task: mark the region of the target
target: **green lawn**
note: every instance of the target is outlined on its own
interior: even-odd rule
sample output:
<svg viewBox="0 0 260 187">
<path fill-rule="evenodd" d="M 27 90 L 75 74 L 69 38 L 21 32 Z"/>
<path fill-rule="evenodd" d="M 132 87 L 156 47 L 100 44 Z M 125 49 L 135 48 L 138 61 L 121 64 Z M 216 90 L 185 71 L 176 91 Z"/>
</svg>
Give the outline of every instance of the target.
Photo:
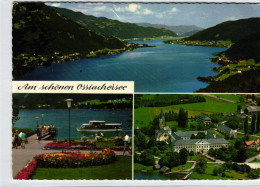
<svg viewBox="0 0 260 187">
<path fill-rule="evenodd" d="M 138 163 L 134 163 L 134 170 L 145 170 L 150 171 L 148 170 L 153 170 L 153 166 L 146 166 L 142 164 Z"/>
<path fill-rule="evenodd" d="M 189 177 L 191 178 L 201 180 L 227 180 L 248 179 L 246 176 L 247 176 L 247 173 L 240 173 L 233 170 L 226 171 L 226 177 L 221 177 L 220 173 L 218 176 L 211 175 L 213 174 L 213 172 L 214 168 L 218 168 L 221 166 L 218 164 L 207 164 L 207 166 L 205 174 L 200 174 L 196 172 L 192 173 L 193 174 Z"/>
<path fill-rule="evenodd" d="M 186 170 L 192 167 L 193 163 L 191 162 L 186 162 L 186 164 L 180 165 L 176 167 L 174 167 L 170 170 L 173 171 L 179 171 Z"/>
<path fill-rule="evenodd" d="M 205 174 L 200 174 L 196 172 L 192 173 L 193 174 L 189 177 L 193 179 L 204 180 L 238 180 L 238 179 L 242 180 L 246 180 L 248 179 L 247 177 L 248 173 L 245 172 L 245 173 L 238 172 L 234 170 L 229 170 L 224 173 L 226 173 L 226 177 L 221 177 L 220 173 L 218 176 L 211 175 L 213 174 L 213 173 L 214 168 L 218 168 L 222 167 L 218 164 L 207 164 L 207 166 Z"/>
<path fill-rule="evenodd" d="M 238 95 L 228 94 L 212 94 L 215 96 L 226 99 L 237 102 L 240 102 L 240 97 Z"/>
<path fill-rule="evenodd" d="M 200 115 L 202 113 L 208 114 L 213 113 L 219 113 L 224 112 L 222 113 L 231 112 L 236 112 L 237 108 L 237 104 L 220 101 L 205 96 L 206 102 L 198 103 L 184 104 L 174 105 L 162 107 L 143 107 L 135 109 L 134 113 L 135 119 L 135 125 L 140 127 L 148 125 L 155 117 L 156 116 L 160 114 L 162 108 L 164 113 L 170 111 L 178 112 L 181 107 L 185 110 L 187 110 L 190 118 L 192 115 L 192 117 Z"/>
<path fill-rule="evenodd" d="M 260 138 L 258 137 L 252 136 L 248 134 L 249 136 L 249 140 L 247 141 L 256 140 Z M 237 134 L 237 138 L 238 140 L 238 138 L 241 139 L 247 135 L 241 134 Z M 236 140 L 236 139 L 228 139 L 230 140 L 226 140 L 229 142 L 234 145 L 234 144 Z"/>
<path fill-rule="evenodd" d="M 258 159 L 256 159 L 250 162 L 251 163 L 260 162 L 260 160 Z"/>
<path fill-rule="evenodd" d="M 45 180 L 43 179 L 52 180 L 56 180 L 73 179 L 77 180 L 88 179 L 97 179 L 101 180 L 108 179 L 112 180 L 113 179 L 129 180 L 132 179 L 132 157 L 128 156 L 118 156 L 116 161 L 110 164 L 97 166 L 93 166 L 81 168 L 38 168 L 36 169 L 34 174 L 31 179 Z"/>
</svg>

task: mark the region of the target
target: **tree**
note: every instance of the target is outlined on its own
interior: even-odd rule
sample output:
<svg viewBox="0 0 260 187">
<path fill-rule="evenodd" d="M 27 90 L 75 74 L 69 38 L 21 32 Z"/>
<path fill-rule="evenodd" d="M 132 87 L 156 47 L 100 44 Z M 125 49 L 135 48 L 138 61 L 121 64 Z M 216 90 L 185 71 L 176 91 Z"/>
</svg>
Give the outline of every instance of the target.
<svg viewBox="0 0 260 187">
<path fill-rule="evenodd" d="M 151 136 L 153 137 L 150 137 L 148 143 L 148 147 L 152 147 L 156 146 L 156 140 L 155 136 Z"/>
<path fill-rule="evenodd" d="M 256 132 L 259 133 L 260 127 L 260 112 L 258 112 L 257 115 L 256 128 Z"/>
<path fill-rule="evenodd" d="M 251 127 L 251 134 L 254 134 L 255 128 L 256 117 L 255 112 L 252 116 Z"/>
<path fill-rule="evenodd" d="M 178 126 L 183 128 L 187 127 L 188 117 L 188 112 L 185 112 L 183 108 L 181 108 L 179 109 L 178 120 Z"/>
<path fill-rule="evenodd" d="M 246 117 L 244 124 L 244 129 L 246 135 L 248 132 L 248 117 Z"/>
<path fill-rule="evenodd" d="M 205 139 L 206 138 L 206 134 L 203 132 L 198 132 L 197 137 L 196 135 L 196 139 Z"/>
<path fill-rule="evenodd" d="M 216 166 L 213 171 L 213 175 L 216 176 L 218 175 L 218 170 Z"/>
<path fill-rule="evenodd" d="M 15 122 L 20 119 L 18 115 L 19 115 L 19 111 L 18 98 L 17 100 L 14 96 L 13 98 L 12 107 L 13 111 L 12 109 L 12 124 L 14 127 Z"/>
<path fill-rule="evenodd" d="M 180 164 L 185 164 L 187 161 L 189 153 L 187 150 L 188 149 L 182 148 L 179 153 L 180 157 Z"/>
<path fill-rule="evenodd" d="M 140 132 L 136 135 L 135 134 L 134 140 L 135 146 L 139 152 L 140 151 L 141 151 L 146 148 L 147 144 L 146 137 L 142 132 Z"/>
<path fill-rule="evenodd" d="M 196 139 L 196 137 L 193 133 L 190 138 L 191 139 Z"/>
<path fill-rule="evenodd" d="M 203 155 L 199 154 L 198 156 L 197 163 L 196 167 L 195 167 L 197 172 L 201 174 L 205 173 L 205 172 L 207 165 L 207 161 L 205 157 Z"/>
<path fill-rule="evenodd" d="M 230 127 L 232 129 L 237 129 L 238 128 L 239 120 L 238 118 L 232 117 L 231 119 L 230 117 L 226 123 L 226 126 Z"/>
<path fill-rule="evenodd" d="M 235 144 L 235 148 L 237 149 L 241 149 L 239 148 L 243 147 L 243 143 L 242 139 L 236 139 Z"/>
<path fill-rule="evenodd" d="M 242 106 L 241 105 L 237 105 L 237 112 L 241 113 L 239 112 L 242 110 Z"/>
<path fill-rule="evenodd" d="M 246 158 L 247 160 L 246 150 L 243 146 L 241 147 L 240 148 L 237 153 L 236 161 L 239 162 L 245 162 Z"/>
<path fill-rule="evenodd" d="M 140 158 L 141 162 L 143 165 L 148 165 L 146 166 L 150 165 L 154 165 L 154 158 L 152 154 L 150 154 L 150 151 L 145 151 L 141 154 Z"/>
<path fill-rule="evenodd" d="M 151 152 L 153 155 L 158 156 L 160 153 L 160 149 L 159 151 L 158 147 L 155 146 L 148 149 L 152 151 Z"/>
<path fill-rule="evenodd" d="M 170 168 L 177 166 L 180 164 L 180 155 L 176 152 L 169 152 L 165 154 L 167 155 L 163 157 L 159 160 L 159 164 L 162 166 L 166 166 Z"/>
</svg>

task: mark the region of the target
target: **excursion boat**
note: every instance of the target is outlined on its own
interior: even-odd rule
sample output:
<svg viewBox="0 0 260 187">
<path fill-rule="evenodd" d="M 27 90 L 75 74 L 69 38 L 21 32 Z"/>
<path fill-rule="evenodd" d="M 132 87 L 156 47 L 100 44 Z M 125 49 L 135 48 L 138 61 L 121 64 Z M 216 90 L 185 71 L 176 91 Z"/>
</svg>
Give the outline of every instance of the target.
<svg viewBox="0 0 260 187">
<path fill-rule="evenodd" d="M 117 132 L 122 131 L 122 123 L 107 123 L 104 121 L 97 121 L 93 120 L 95 121 L 89 121 L 89 124 L 83 124 L 79 127 L 77 127 L 77 131 L 81 131 L 94 132 Z"/>
</svg>

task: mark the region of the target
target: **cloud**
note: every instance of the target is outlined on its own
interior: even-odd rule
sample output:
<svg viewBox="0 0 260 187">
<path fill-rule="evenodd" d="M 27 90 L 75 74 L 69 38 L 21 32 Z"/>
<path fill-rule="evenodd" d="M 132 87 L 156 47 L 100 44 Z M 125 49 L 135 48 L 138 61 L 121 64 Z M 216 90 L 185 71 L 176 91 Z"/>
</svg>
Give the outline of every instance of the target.
<svg viewBox="0 0 260 187">
<path fill-rule="evenodd" d="M 180 10 L 175 7 L 174 6 L 171 10 L 172 13 L 175 13 L 180 12 L 178 11 Z"/>
<path fill-rule="evenodd" d="M 141 9 L 141 5 L 137 4 L 129 4 L 128 6 L 120 7 L 121 6 L 115 7 L 113 8 L 118 12 L 130 12 L 134 13 L 135 11 L 135 13 L 139 10 Z"/>
<path fill-rule="evenodd" d="M 107 9 L 107 7 L 105 6 L 98 6 L 94 8 L 93 7 L 93 11 L 103 11 Z"/>
<path fill-rule="evenodd" d="M 224 21 L 233 21 L 239 19 L 237 17 L 233 16 L 229 17 L 228 17 L 223 20 Z"/>
<path fill-rule="evenodd" d="M 141 5 L 137 4 L 129 4 L 129 8 L 128 6 L 129 11 L 134 12 L 138 9 L 142 8 L 141 7 Z"/>
<path fill-rule="evenodd" d="M 49 5 L 55 7 L 60 7 L 61 4 L 59 3 L 53 3 Z"/>
<path fill-rule="evenodd" d="M 143 13 L 146 15 L 153 14 L 153 12 L 152 11 L 148 9 L 144 9 Z"/>
</svg>

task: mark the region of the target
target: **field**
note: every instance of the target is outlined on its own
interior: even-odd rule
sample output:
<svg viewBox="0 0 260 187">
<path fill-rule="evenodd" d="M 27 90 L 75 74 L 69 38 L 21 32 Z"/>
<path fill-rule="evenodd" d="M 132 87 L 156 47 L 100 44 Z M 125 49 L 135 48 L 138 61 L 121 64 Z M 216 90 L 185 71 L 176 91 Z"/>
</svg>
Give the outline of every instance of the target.
<svg viewBox="0 0 260 187">
<path fill-rule="evenodd" d="M 212 94 L 215 96 L 226 99 L 237 102 L 240 102 L 240 98 L 241 99 L 238 95 L 228 94 Z"/>
<path fill-rule="evenodd" d="M 232 103 L 221 101 L 214 99 L 205 96 L 206 102 L 198 103 L 184 104 L 174 105 L 162 107 L 143 107 L 135 109 L 134 114 L 135 121 L 135 125 L 137 125 L 140 127 L 148 125 L 155 117 L 155 116 L 160 114 L 162 108 L 164 113 L 170 111 L 178 112 L 180 108 L 184 108 L 183 109 L 188 111 L 189 117 L 194 117 L 199 115 L 202 113 L 208 114 L 213 113 L 217 113 L 236 112 L 237 108 L 237 104 L 236 103 Z"/>
<path fill-rule="evenodd" d="M 33 174 L 32 179 L 45 180 L 43 179 L 50 180 L 56 180 L 73 179 L 77 180 L 90 179 L 97 179 L 101 180 L 108 179 L 112 180 L 113 179 L 129 180 L 132 179 L 132 158 L 129 156 L 118 156 L 116 161 L 110 164 L 98 166 L 93 166 L 81 168 L 37 168 L 34 175 Z"/>
</svg>

